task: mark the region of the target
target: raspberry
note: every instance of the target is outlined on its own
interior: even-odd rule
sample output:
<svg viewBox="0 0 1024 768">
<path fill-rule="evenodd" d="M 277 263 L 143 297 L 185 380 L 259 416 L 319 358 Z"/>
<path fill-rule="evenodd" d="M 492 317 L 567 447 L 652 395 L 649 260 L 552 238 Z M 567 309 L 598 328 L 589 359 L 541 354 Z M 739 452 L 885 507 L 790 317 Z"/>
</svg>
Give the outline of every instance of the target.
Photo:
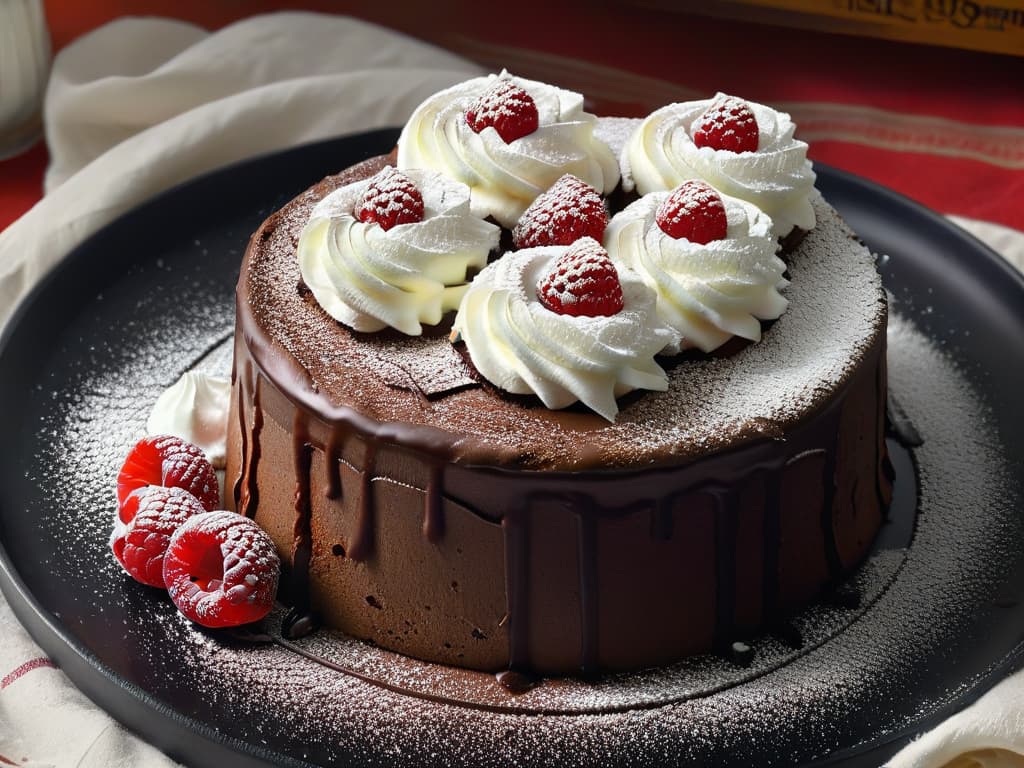
<svg viewBox="0 0 1024 768">
<path fill-rule="evenodd" d="M 548 190 L 537 197 L 520 218 L 513 231 L 513 240 L 517 248 L 523 248 L 548 245 L 570 245 L 581 237 L 589 236 L 600 242 L 608 222 L 607 212 L 597 190 L 571 174 L 566 174 L 557 180 Z"/>
<path fill-rule="evenodd" d="M 623 295 L 617 271 L 606 250 L 594 239 L 587 237 L 577 241 L 555 260 L 548 273 L 540 281 L 537 287 L 537 297 L 546 308 L 560 315 L 585 316 L 612 316 L 624 308 Z"/>
<path fill-rule="evenodd" d="M 133 503 L 133 516 L 127 522 L 115 517 L 115 526 L 110 542 L 114 555 L 126 572 L 139 582 L 156 587 L 164 588 L 163 561 L 171 536 L 184 521 L 195 515 L 206 511 L 197 499 L 188 491 L 176 487 L 146 486 L 136 490 L 128 497 Z"/>
<path fill-rule="evenodd" d="M 671 237 L 678 239 L 684 238 L 694 243 L 703 244 L 727 237 L 727 221 L 724 203 L 719 193 L 703 181 L 689 180 L 678 186 L 658 208 L 654 217 L 661 230 Z"/>
<path fill-rule="evenodd" d="M 754 151 L 758 150 L 759 130 L 755 116 L 746 102 L 731 96 L 721 95 L 698 117 L 693 135 L 695 146 L 735 152 Z"/>
<path fill-rule="evenodd" d="M 257 621 L 266 616 L 272 608 L 278 584 L 280 561 L 270 536 L 251 519 L 237 513 L 221 510 L 195 515 L 184 522 L 172 536 L 163 564 L 163 576 L 169 594 L 176 607 L 189 619 L 205 627 L 216 628 L 236 626 Z"/>
<path fill-rule="evenodd" d="M 384 168 L 371 178 L 354 213 L 355 217 L 362 222 L 375 222 L 385 231 L 399 224 L 422 222 L 424 215 L 424 202 L 420 191 L 409 177 L 393 167 L 389 166 Z"/>
<path fill-rule="evenodd" d="M 537 131 L 539 124 L 539 117 L 536 105 L 532 97 L 524 90 L 509 80 L 500 80 L 483 93 L 465 112 L 467 124 L 474 132 L 479 133 L 489 126 L 494 128 L 506 144 Z"/>
<path fill-rule="evenodd" d="M 200 448 L 178 437 L 167 435 L 145 437 L 137 443 L 128 454 L 117 478 L 117 495 L 121 520 L 126 523 L 131 521 L 138 501 L 130 499 L 131 492 L 148 485 L 182 488 L 192 493 L 207 511 L 220 507 L 219 488 L 215 471 Z"/>
</svg>

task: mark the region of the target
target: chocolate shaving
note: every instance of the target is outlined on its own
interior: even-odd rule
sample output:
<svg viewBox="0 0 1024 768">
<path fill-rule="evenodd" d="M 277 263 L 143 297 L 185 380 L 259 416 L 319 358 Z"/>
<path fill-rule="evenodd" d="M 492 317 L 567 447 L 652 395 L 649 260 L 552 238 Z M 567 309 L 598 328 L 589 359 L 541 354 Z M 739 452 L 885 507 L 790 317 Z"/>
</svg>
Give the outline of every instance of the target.
<svg viewBox="0 0 1024 768">
<path fill-rule="evenodd" d="M 388 386 L 419 393 L 428 400 L 436 399 L 479 384 L 469 367 L 445 338 L 418 338 L 404 341 L 401 345 L 387 345 L 374 355 L 378 374 Z"/>
</svg>

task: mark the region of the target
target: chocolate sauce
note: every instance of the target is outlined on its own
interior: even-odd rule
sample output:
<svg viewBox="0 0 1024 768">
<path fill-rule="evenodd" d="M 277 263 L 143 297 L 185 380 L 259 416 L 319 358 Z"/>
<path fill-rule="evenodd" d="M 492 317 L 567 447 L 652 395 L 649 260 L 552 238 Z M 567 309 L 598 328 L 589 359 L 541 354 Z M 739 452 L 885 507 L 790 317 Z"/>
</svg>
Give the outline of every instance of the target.
<svg viewBox="0 0 1024 768">
<path fill-rule="evenodd" d="M 428 483 L 424 493 L 425 502 L 423 528 L 423 532 L 428 541 L 435 543 L 439 542 L 444 535 L 445 525 L 442 506 L 443 482 L 443 467 L 436 463 L 430 466 Z"/>
<path fill-rule="evenodd" d="M 887 398 L 887 411 L 890 433 L 906 447 L 911 448 L 922 446 L 924 441 L 916 428 L 896 399 L 890 391 Z"/>
<path fill-rule="evenodd" d="M 673 505 L 674 497 L 667 497 L 658 501 L 651 511 L 651 537 L 656 540 L 667 541 L 671 540 L 674 530 L 674 526 Z"/>
<path fill-rule="evenodd" d="M 233 485 L 232 495 L 234 502 L 234 509 L 250 518 L 254 517 L 258 505 L 259 493 L 257 478 L 257 468 L 260 457 L 260 436 L 263 424 L 263 411 L 260 401 L 259 377 L 255 373 L 251 360 L 246 362 L 241 376 L 236 372 L 237 363 L 232 370 L 232 380 L 237 383 L 239 390 L 238 417 L 241 434 L 241 451 L 243 459 L 243 469 L 238 475 Z M 253 418 L 253 426 L 251 430 L 246 429 L 246 404 L 252 400 Z"/>
<path fill-rule="evenodd" d="M 778 613 L 779 594 L 779 555 L 781 544 L 781 500 L 783 473 L 766 471 L 762 473 L 762 481 L 765 491 L 765 500 L 762 538 L 763 542 L 762 559 L 762 621 L 769 619 Z"/>
<path fill-rule="evenodd" d="M 799 629 L 790 621 L 786 620 L 781 620 L 772 624 L 769 631 L 774 636 L 790 648 L 794 650 L 798 650 L 802 648 L 804 644 L 803 636 Z"/>
<path fill-rule="evenodd" d="M 318 627 L 318 622 L 313 614 L 307 610 L 302 610 L 292 607 L 282 621 L 281 632 L 282 636 L 287 639 L 296 640 L 311 635 Z"/>
<path fill-rule="evenodd" d="M 730 661 L 738 666 L 746 668 L 751 665 L 756 655 L 755 649 L 750 645 L 742 641 L 734 641 L 729 645 L 727 657 Z"/>
<path fill-rule="evenodd" d="M 509 666 L 511 670 L 526 670 L 530 668 L 529 635 L 527 619 L 529 612 L 529 574 L 528 570 L 530 550 L 529 542 L 530 528 L 525 510 L 517 509 L 505 515 L 501 522 L 505 549 L 505 570 L 509 649 Z"/>
<path fill-rule="evenodd" d="M 839 430 L 837 429 L 830 449 L 824 452 L 824 463 L 822 480 L 824 493 L 824 502 L 821 509 L 821 525 L 826 564 L 828 571 L 829 588 L 837 582 L 844 570 L 838 549 L 835 530 L 835 503 L 837 491 L 836 466 L 839 450 Z"/>
<path fill-rule="evenodd" d="M 828 594 L 826 600 L 833 605 L 847 609 L 858 609 L 861 607 L 862 597 L 860 590 L 853 584 L 844 584 Z"/>
<path fill-rule="evenodd" d="M 367 441 L 365 449 L 364 465 L 360 472 L 360 490 L 356 531 L 353 537 L 348 550 L 348 556 L 357 561 L 365 561 L 373 553 L 374 539 L 374 518 L 373 489 L 372 484 L 377 447 L 375 442 Z"/>
<path fill-rule="evenodd" d="M 236 406 L 239 423 L 240 443 L 241 453 L 245 467 L 248 463 L 248 433 L 245 416 L 248 399 L 245 383 L 247 376 L 239 377 L 237 370 L 241 359 L 236 338 L 236 352 L 232 368 L 232 385 L 237 387 L 238 397 Z M 235 510 L 241 510 L 242 498 L 242 490 L 244 486 L 244 467 L 238 473 L 232 486 L 232 496 Z M 245 364 L 246 368 L 251 368 L 252 362 L 248 360 Z"/>
<path fill-rule="evenodd" d="M 597 518 L 589 513 L 586 496 L 576 499 L 577 547 L 579 570 L 580 622 L 581 629 L 579 670 L 585 675 L 596 673 L 599 666 L 598 631 L 598 570 L 596 561 L 597 551 Z"/>
<path fill-rule="evenodd" d="M 261 456 L 261 436 L 264 419 L 263 411 L 260 400 L 261 387 L 259 377 L 253 376 L 251 380 L 253 396 L 253 425 L 247 463 L 245 473 L 246 477 L 242 507 L 238 510 L 251 519 L 255 516 L 259 501 L 259 491 L 257 470 Z"/>
<path fill-rule="evenodd" d="M 344 432 L 340 429 L 331 429 L 325 448 L 325 471 L 327 479 L 327 486 L 325 490 L 325 496 L 329 499 L 340 499 L 342 495 L 341 470 L 341 452 L 344 442 Z"/>
<path fill-rule="evenodd" d="M 511 670 L 508 670 L 497 673 L 495 677 L 498 683 L 512 695 L 521 695 L 533 689 L 542 684 L 543 680 L 538 677 Z"/>
<path fill-rule="evenodd" d="M 296 491 L 294 508 L 295 514 L 293 529 L 293 573 L 294 585 L 293 598 L 295 611 L 302 613 L 309 609 L 309 570 L 312 553 L 311 471 L 312 447 L 309 442 L 307 416 L 302 412 L 296 410 L 293 425 L 293 450 Z"/>
<path fill-rule="evenodd" d="M 723 486 L 711 486 L 707 490 L 715 500 L 715 544 L 717 559 L 716 573 L 717 579 L 714 643 L 717 648 L 728 644 L 735 624 L 736 604 L 736 585 L 738 518 L 736 490 Z"/>
</svg>

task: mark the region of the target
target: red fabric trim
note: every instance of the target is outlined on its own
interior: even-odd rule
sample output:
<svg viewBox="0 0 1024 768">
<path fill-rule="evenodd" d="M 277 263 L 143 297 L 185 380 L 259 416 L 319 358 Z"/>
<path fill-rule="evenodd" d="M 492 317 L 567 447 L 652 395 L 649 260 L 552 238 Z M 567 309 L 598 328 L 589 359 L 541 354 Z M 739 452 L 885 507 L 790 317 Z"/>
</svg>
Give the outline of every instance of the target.
<svg viewBox="0 0 1024 768">
<path fill-rule="evenodd" d="M 45 657 L 38 657 L 23 664 L 6 675 L 0 682 L 0 690 L 4 689 L 29 672 L 39 668 L 56 668 L 56 665 L 49 659 Z"/>
</svg>

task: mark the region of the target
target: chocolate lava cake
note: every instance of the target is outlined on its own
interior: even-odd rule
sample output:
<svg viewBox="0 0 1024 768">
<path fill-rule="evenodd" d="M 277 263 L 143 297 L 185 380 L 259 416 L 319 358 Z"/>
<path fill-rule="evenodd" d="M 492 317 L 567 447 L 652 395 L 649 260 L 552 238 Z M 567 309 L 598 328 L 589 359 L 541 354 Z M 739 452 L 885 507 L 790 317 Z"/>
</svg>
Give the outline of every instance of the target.
<svg viewBox="0 0 1024 768">
<path fill-rule="evenodd" d="M 515 670 L 545 675 L 573 675 L 651 667 L 729 644 L 815 600 L 862 561 L 885 517 L 891 491 L 884 438 L 886 301 L 872 256 L 819 194 L 809 197 L 815 224 L 785 256 L 788 306 L 756 343 L 729 343 L 711 354 L 694 350 L 656 360 L 666 371 L 665 391 L 636 391 L 619 398 L 613 420 L 579 404 L 552 410 L 532 396 L 506 393 L 480 375 L 465 347 L 450 340 L 451 312 L 419 334 L 353 330 L 326 313 L 300 275 L 296 249 L 315 206 L 329 194 L 395 163 L 395 154 L 372 159 L 323 180 L 270 216 L 251 238 L 238 283 L 232 402 L 227 455 L 227 503 L 255 520 L 271 535 L 285 563 L 285 597 L 297 611 L 377 645 L 428 661 L 485 671 Z"/>
</svg>

